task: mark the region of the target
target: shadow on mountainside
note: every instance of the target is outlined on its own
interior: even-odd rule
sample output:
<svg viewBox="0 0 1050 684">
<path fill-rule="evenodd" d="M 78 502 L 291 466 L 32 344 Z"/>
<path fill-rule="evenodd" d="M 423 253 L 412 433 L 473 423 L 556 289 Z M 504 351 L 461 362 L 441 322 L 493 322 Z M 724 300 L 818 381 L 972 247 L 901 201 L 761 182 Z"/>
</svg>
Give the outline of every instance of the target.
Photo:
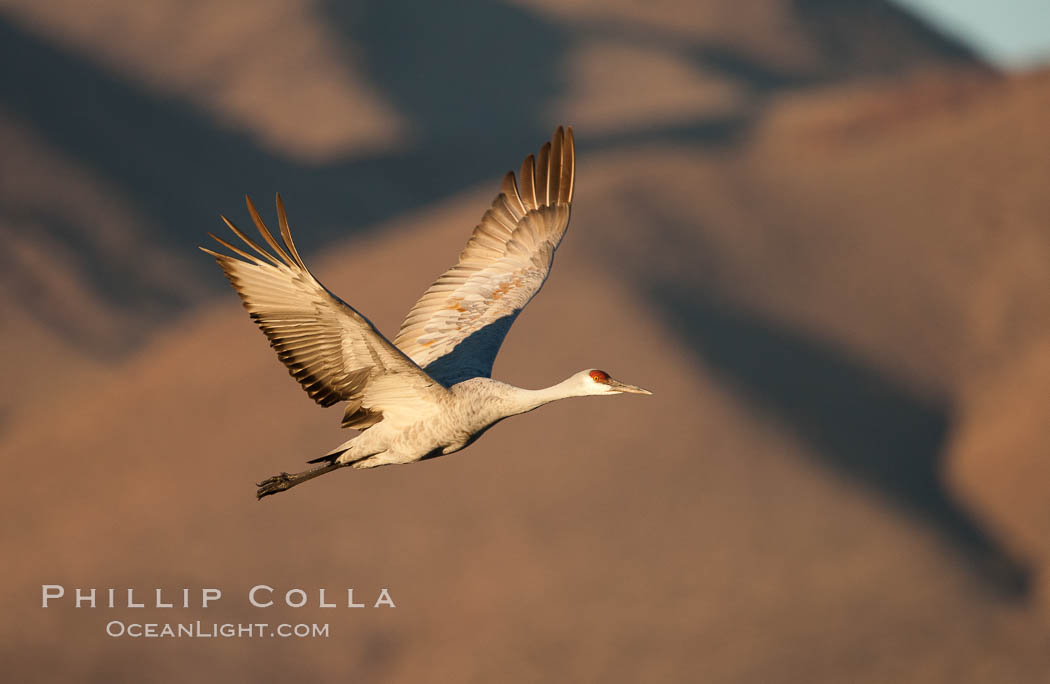
<svg viewBox="0 0 1050 684">
<path fill-rule="evenodd" d="M 1030 572 L 991 536 L 987 530 L 954 499 L 944 483 L 943 447 L 952 424 L 951 408 L 943 401 L 921 397 L 836 346 L 757 317 L 712 295 L 707 290 L 657 278 L 644 283 L 645 292 L 669 325 L 717 377 L 752 404 L 789 427 L 812 448 L 811 452 L 827 467 L 865 485 L 904 510 L 928 522 L 967 559 L 966 566 L 1004 597 L 1025 597 L 1030 589 Z"/>
</svg>

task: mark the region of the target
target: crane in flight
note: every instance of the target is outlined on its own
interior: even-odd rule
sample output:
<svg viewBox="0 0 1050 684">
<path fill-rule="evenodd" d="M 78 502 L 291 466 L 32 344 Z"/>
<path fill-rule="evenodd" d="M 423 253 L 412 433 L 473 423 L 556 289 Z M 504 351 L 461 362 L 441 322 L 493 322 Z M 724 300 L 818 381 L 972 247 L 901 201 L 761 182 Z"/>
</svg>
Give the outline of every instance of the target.
<svg viewBox="0 0 1050 684">
<path fill-rule="evenodd" d="M 524 389 L 490 379 L 494 359 L 513 321 L 546 281 L 557 248 L 567 228 L 574 189 L 574 142 L 572 129 L 559 127 L 535 158 L 530 154 L 521 165 L 519 180 L 509 171 L 502 181 L 501 191 L 475 228 L 456 264 L 431 285 L 409 312 L 392 343 L 365 317 L 326 288 L 307 268 L 293 242 L 283 202 L 277 194 L 276 203 L 281 242 L 266 227 L 250 198 L 245 199 L 253 222 L 270 250 L 265 249 L 223 216 L 223 221 L 251 252 L 214 235 L 209 236 L 236 256 L 200 248 L 213 256 L 290 373 L 321 407 L 347 403 L 341 427 L 358 429 L 360 433 L 311 463 L 320 465 L 300 473 L 282 473 L 257 484 L 259 500 L 343 467 L 363 468 L 408 463 L 460 451 L 498 422 L 562 398 L 627 393 L 652 394 L 647 390 L 615 380 L 602 370 L 586 369 L 547 389 Z"/>
</svg>

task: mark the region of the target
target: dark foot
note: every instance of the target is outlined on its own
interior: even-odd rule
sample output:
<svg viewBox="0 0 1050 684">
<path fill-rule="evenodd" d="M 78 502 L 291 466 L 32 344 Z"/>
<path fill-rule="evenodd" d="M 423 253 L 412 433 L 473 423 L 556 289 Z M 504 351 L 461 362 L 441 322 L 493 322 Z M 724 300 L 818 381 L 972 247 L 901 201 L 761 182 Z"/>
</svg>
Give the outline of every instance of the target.
<svg viewBox="0 0 1050 684">
<path fill-rule="evenodd" d="M 261 499 L 266 496 L 282 492 L 304 482 L 342 467 L 346 464 L 328 463 L 306 471 L 291 474 L 284 472 L 258 483 L 257 499 Z"/>
<path fill-rule="evenodd" d="M 278 475 L 269 478 L 261 482 L 257 483 L 258 488 L 257 493 L 257 499 L 261 500 L 263 497 L 285 491 L 298 483 L 298 479 L 286 472 L 283 472 Z"/>
</svg>

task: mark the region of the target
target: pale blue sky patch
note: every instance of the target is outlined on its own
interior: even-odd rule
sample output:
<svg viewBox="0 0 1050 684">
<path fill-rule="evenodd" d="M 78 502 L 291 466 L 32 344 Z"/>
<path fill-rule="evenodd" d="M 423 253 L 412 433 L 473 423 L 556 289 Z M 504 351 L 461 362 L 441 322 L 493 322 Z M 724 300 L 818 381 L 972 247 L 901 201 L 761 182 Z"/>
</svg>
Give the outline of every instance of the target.
<svg viewBox="0 0 1050 684">
<path fill-rule="evenodd" d="M 995 66 L 1006 69 L 1020 69 L 1050 65 L 1050 0 L 892 0 L 899 5 L 908 9 L 942 31 L 962 41 Z"/>
</svg>

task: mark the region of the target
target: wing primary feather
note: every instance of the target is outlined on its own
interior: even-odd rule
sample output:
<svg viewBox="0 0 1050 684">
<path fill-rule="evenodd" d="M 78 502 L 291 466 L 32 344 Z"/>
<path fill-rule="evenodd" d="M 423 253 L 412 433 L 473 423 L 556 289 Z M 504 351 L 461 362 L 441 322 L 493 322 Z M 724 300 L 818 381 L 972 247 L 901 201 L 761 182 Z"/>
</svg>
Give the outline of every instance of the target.
<svg viewBox="0 0 1050 684">
<path fill-rule="evenodd" d="M 549 187 L 548 181 L 550 165 L 551 144 L 548 142 L 541 147 L 536 164 L 536 178 L 537 206 L 546 206 L 551 202 L 548 195 Z"/>
<path fill-rule="evenodd" d="M 536 208 L 537 204 L 534 162 L 534 156 L 530 154 L 523 161 L 520 173 L 521 189 L 521 196 L 526 212 Z"/>
<path fill-rule="evenodd" d="M 246 194 L 245 198 L 247 207 L 252 219 L 255 224 L 258 231 L 264 239 L 277 254 L 288 266 L 292 266 L 296 263 L 279 244 L 270 232 L 263 221 L 250 197 Z"/>
<path fill-rule="evenodd" d="M 265 267 L 265 263 L 253 255 L 240 249 L 219 237 L 209 232 L 208 235 L 221 245 L 253 263 Z M 230 259 L 228 255 L 222 254 L 202 246 L 198 248 L 216 257 L 222 259 Z"/>
<path fill-rule="evenodd" d="M 565 133 L 563 147 L 563 160 L 561 172 L 561 180 L 559 183 L 559 202 L 567 204 L 571 202 L 573 197 L 574 183 L 574 171 L 575 157 L 573 128 L 569 126 Z"/>
<path fill-rule="evenodd" d="M 557 203 L 559 198 L 559 193 L 561 178 L 563 143 L 563 139 L 564 133 L 563 128 L 559 126 L 552 137 L 551 143 L 550 158 L 548 176 L 548 203 Z"/>
<path fill-rule="evenodd" d="M 282 199 L 280 193 L 276 193 L 276 206 L 278 214 L 278 220 L 282 238 L 286 246 L 294 258 L 299 267 L 306 271 L 308 270 L 296 248 L 292 239 L 290 228 L 284 204 Z"/>
<path fill-rule="evenodd" d="M 515 212 L 523 216 L 526 212 L 525 208 L 518 190 L 514 172 L 510 171 L 504 177 L 501 184 L 501 191 L 506 196 L 509 207 Z"/>
<path fill-rule="evenodd" d="M 275 257 L 255 242 L 242 231 L 235 226 L 227 217 L 221 216 L 222 219 L 227 226 L 236 235 L 250 247 L 273 264 L 277 266 L 283 265 Z"/>
</svg>

